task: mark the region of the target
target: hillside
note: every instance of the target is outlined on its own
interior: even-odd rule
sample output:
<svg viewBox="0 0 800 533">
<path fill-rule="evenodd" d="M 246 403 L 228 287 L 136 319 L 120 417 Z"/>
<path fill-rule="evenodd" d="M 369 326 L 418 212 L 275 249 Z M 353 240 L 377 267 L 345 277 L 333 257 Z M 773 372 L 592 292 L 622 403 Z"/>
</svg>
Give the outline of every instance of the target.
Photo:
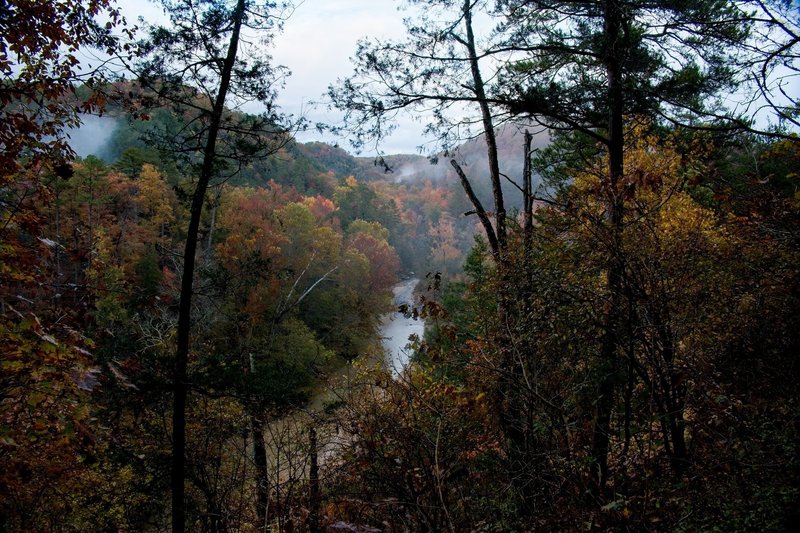
<svg viewBox="0 0 800 533">
<path fill-rule="evenodd" d="M 800 122 L 800 102 L 788 90 L 800 68 L 800 21 L 795 2 L 409 2 L 406 18 L 374 18 L 390 2 L 272 2 L 252 0 L 159 0 L 170 23 L 139 17 L 141 34 L 123 19 L 147 0 L 5 0 L 0 6 L 0 442 L 0 533 L 90 531 L 129 532 L 489 532 L 800 531 Z M 290 70 L 327 78 L 326 115 L 359 146 L 414 146 L 419 125 L 448 150 L 435 154 L 353 155 L 335 145 L 299 141 L 290 133 L 316 122 L 316 105 L 293 120 L 288 102 L 312 93 L 286 80 Z M 364 29 L 385 35 L 361 39 L 341 73 L 333 56 Z M 535 132 L 534 157 L 522 150 L 526 117 L 550 129 Z M 292 53 L 285 69 L 269 46 L 285 39 Z M 323 30 L 291 35 L 315 16 Z M 370 14 L 370 23 L 355 15 L 356 3 Z M 118 79 L 122 62 L 135 82 Z M 402 35 L 386 38 L 394 22 Z"/>
</svg>

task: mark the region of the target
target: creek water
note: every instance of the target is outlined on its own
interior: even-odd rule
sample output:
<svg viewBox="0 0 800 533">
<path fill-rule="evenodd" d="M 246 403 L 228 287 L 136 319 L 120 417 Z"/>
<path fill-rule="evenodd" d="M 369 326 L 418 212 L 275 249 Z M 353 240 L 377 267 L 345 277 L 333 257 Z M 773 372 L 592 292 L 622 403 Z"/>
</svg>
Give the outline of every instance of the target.
<svg viewBox="0 0 800 533">
<path fill-rule="evenodd" d="M 409 363 L 412 352 L 408 347 L 410 335 L 416 335 L 422 338 L 424 331 L 424 321 L 407 317 L 396 311 L 383 316 L 380 333 L 388 367 L 392 370 L 395 376 L 399 375 Z M 402 304 L 413 305 L 413 292 L 419 281 L 416 277 L 399 283 L 393 288 L 395 309 Z"/>
<path fill-rule="evenodd" d="M 309 426 L 314 425 L 319 439 L 318 452 L 319 465 L 324 468 L 329 462 L 337 460 L 343 447 L 351 445 L 353 439 L 338 422 L 319 422 L 327 402 L 335 403 L 346 397 L 353 380 L 359 379 L 349 364 L 323 388 L 317 390 L 313 395 L 306 409 L 296 411 L 269 422 L 264 429 L 266 440 L 271 486 L 281 483 L 286 484 L 291 481 L 306 480 L 308 476 L 308 448 L 302 443 L 306 442 Z M 413 305 L 413 291 L 420 280 L 410 279 L 398 283 L 393 289 L 393 312 L 383 315 L 379 332 L 384 350 L 386 364 L 395 377 L 399 377 L 408 364 L 412 353 L 407 347 L 412 333 L 422 337 L 424 332 L 424 321 L 406 317 L 395 310 L 402 304 Z"/>
</svg>

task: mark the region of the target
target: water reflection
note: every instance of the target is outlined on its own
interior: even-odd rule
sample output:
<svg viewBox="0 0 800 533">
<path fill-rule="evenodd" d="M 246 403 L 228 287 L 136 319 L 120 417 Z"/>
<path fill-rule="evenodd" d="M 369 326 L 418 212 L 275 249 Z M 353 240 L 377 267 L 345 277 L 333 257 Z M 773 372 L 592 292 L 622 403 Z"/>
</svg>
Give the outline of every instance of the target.
<svg viewBox="0 0 800 533">
<path fill-rule="evenodd" d="M 401 373 L 408 363 L 412 353 L 408 346 L 410 336 L 414 334 L 422 338 L 424 331 L 424 321 L 405 317 L 402 313 L 394 312 L 384 316 L 381 331 L 381 335 L 387 363 L 395 375 Z M 401 282 L 394 287 L 394 304 L 395 308 L 403 304 L 413 305 L 413 292 L 419 280 L 415 278 Z"/>
</svg>

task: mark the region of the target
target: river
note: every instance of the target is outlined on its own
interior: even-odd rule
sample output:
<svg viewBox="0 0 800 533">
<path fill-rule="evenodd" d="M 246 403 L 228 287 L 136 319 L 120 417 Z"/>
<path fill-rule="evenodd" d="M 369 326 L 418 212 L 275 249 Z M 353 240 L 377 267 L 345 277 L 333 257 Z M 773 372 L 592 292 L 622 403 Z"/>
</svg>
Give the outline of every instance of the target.
<svg viewBox="0 0 800 533">
<path fill-rule="evenodd" d="M 269 468 L 269 486 L 278 487 L 285 491 L 296 490 L 308 480 L 309 454 L 307 443 L 308 429 L 312 425 L 317 429 L 318 445 L 318 460 L 321 467 L 325 467 L 339 456 L 343 447 L 351 446 L 353 439 L 338 422 L 323 421 L 327 403 L 340 402 L 348 396 L 353 379 L 358 377 L 349 364 L 341 373 L 327 384 L 328 388 L 315 391 L 306 409 L 297 410 L 287 415 L 270 421 L 264 426 Z M 424 331 L 424 321 L 406 317 L 395 310 L 402 304 L 413 305 L 413 291 L 420 280 L 410 279 L 399 283 L 393 288 L 395 312 L 383 315 L 379 332 L 384 350 L 386 363 L 395 377 L 399 377 L 409 362 L 411 351 L 406 348 L 410 334 L 415 334 L 422 338 Z"/>
<path fill-rule="evenodd" d="M 383 316 L 380 333 L 388 367 L 392 370 L 395 376 L 399 375 L 407 365 L 412 354 L 411 350 L 407 348 L 410 335 L 415 334 L 421 339 L 424 333 L 424 321 L 406 317 L 401 313 L 396 311 Z M 419 281 L 416 277 L 397 284 L 393 289 L 395 309 L 402 304 L 413 305 L 413 292 Z"/>
</svg>

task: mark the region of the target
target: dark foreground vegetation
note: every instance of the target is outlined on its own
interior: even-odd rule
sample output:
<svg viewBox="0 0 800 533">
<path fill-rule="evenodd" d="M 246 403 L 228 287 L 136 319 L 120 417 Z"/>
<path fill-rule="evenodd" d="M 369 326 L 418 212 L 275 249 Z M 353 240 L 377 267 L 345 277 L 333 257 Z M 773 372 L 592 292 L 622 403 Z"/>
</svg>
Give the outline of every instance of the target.
<svg viewBox="0 0 800 533">
<path fill-rule="evenodd" d="M 427 110 L 439 166 L 421 166 L 413 155 L 361 160 L 325 143 L 299 144 L 291 135 L 304 121 L 279 114 L 273 103 L 284 71 L 243 34 L 277 35 L 287 6 L 248 0 L 165 0 L 173 26 L 133 33 L 109 0 L 7 1 L 0 6 L 0 467 L 0 531 L 793 531 L 800 525 L 800 367 L 800 150 L 796 82 L 800 19 L 792 2 L 663 2 L 415 1 L 408 42 L 362 42 L 354 75 L 331 86 L 330 95 L 357 147 L 380 142 L 397 112 Z M 426 321 L 425 339 L 410 339 L 414 362 L 398 377 L 381 365 L 380 324 L 401 275 L 422 277 L 416 302 L 402 311 Z M 82 113 L 105 113 L 115 125 L 100 157 L 76 157 L 64 135 Z M 76 52 L 100 49 L 115 69 L 80 70 Z M 261 115 L 237 112 L 242 101 L 261 101 Z M 735 97 L 751 103 L 735 112 L 721 104 Z"/>
</svg>

